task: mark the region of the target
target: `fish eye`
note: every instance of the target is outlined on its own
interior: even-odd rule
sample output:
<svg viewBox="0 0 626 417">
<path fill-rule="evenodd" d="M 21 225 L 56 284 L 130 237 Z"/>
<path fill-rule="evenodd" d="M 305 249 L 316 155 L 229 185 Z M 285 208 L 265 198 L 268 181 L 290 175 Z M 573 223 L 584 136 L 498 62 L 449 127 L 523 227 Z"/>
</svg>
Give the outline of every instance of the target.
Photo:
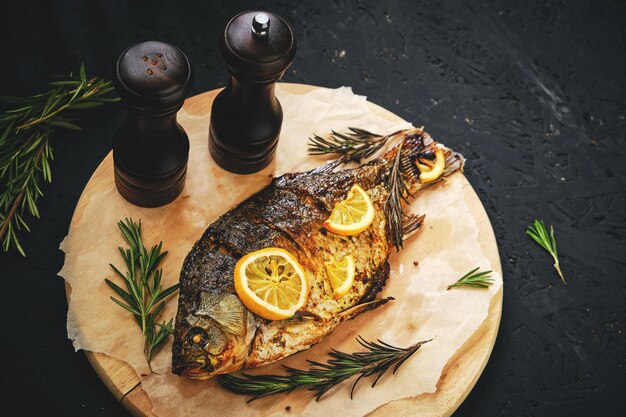
<svg viewBox="0 0 626 417">
<path fill-rule="evenodd" d="M 208 337 L 207 333 L 204 329 L 197 327 L 193 327 L 195 328 L 190 329 L 188 333 L 188 339 L 192 344 L 201 345 L 205 345 L 208 341 Z"/>
</svg>

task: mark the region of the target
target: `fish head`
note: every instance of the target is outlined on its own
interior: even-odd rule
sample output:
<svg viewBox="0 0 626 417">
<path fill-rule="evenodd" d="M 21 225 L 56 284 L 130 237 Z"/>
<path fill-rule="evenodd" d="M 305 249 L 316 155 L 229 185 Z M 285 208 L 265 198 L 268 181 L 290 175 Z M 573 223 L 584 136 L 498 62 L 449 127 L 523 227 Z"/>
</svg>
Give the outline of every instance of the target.
<svg viewBox="0 0 626 417">
<path fill-rule="evenodd" d="M 202 291 L 199 295 L 196 309 L 189 313 L 180 324 L 180 332 L 177 337 L 174 348 L 180 351 L 174 355 L 173 372 L 194 379 L 208 379 L 215 375 L 236 371 L 242 367 L 247 356 L 256 328 L 254 316 L 241 302 L 235 293 L 226 293 L 214 294 Z"/>
</svg>

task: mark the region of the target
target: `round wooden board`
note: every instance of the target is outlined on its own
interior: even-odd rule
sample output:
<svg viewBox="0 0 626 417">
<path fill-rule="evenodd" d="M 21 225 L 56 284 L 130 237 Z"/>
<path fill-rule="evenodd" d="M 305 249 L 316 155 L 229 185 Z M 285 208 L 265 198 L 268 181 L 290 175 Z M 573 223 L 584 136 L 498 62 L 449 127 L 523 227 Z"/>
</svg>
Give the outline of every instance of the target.
<svg viewBox="0 0 626 417">
<path fill-rule="evenodd" d="M 444 368 L 438 383 L 436 392 L 399 400 L 387 404 L 373 411 L 369 416 L 410 416 L 433 417 L 450 416 L 467 396 L 475 384 L 487 363 L 496 339 L 502 311 L 502 287 L 492 299 L 487 317 L 479 328 L 450 359 Z M 124 362 L 100 353 L 85 352 L 88 359 L 109 390 L 134 416 L 156 416 L 152 411 L 152 405 L 149 398 L 142 388 L 139 377 L 131 367 Z M 494 233 L 487 215 L 478 197 L 471 187 L 464 187 L 464 198 L 478 227 L 480 244 L 483 252 L 498 273 L 501 273 L 500 259 Z M 70 227 L 72 229 L 82 214 L 85 203 L 102 182 L 113 182 L 113 176 L 111 159 L 113 153 L 109 153 L 94 173 L 83 191 L 75 210 Z M 210 112 L 213 99 L 220 90 L 213 90 L 187 99 L 183 107 L 188 113 L 205 115 Z M 281 87 L 291 94 L 303 94 L 319 87 L 309 85 L 281 83 Z M 400 118 L 382 107 L 368 102 L 369 107 L 378 115 L 394 121 Z M 71 287 L 66 284 L 68 301 L 71 296 Z"/>
</svg>

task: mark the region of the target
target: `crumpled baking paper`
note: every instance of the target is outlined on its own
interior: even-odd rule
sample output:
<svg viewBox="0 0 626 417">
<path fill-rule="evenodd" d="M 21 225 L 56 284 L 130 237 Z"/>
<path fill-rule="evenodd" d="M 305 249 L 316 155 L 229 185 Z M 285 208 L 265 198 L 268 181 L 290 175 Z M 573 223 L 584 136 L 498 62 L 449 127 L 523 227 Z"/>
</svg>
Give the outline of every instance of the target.
<svg viewBox="0 0 626 417">
<path fill-rule="evenodd" d="M 163 263 L 164 286 L 177 282 L 184 257 L 209 224 L 238 203 L 270 182 L 272 176 L 309 169 L 323 163 L 326 158 L 307 156 L 307 138 L 315 133 L 323 135 L 333 130 L 343 131 L 349 126 L 360 127 L 374 132 L 387 133 L 410 125 L 391 114 L 368 104 L 365 97 L 353 94 L 350 88 L 316 89 L 304 94 L 291 94 L 279 83 L 276 92 L 284 111 L 284 122 L 275 160 L 269 167 L 254 175 L 235 175 L 222 170 L 211 160 L 207 145 L 211 98 L 208 94 L 192 98 L 179 113 L 178 120 L 189 135 L 191 146 L 186 186 L 180 197 L 166 207 L 147 209 L 131 205 L 118 194 L 114 185 L 112 159 L 110 154 L 97 170 L 77 206 L 69 233 L 61 245 L 65 254 L 65 265 L 59 274 L 71 285 L 67 325 L 68 335 L 76 348 L 103 353 L 129 363 L 142 377 L 142 386 L 153 402 L 153 412 L 161 417 L 214 415 L 222 417 L 273 416 L 361 416 L 390 401 L 434 391 L 445 364 L 485 320 L 491 299 L 502 285 L 501 274 L 494 272 L 495 283 L 488 290 L 458 289 L 447 291 L 446 287 L 472 268 L 500 271 L 500 266 L 491 264 L 481 250 L 476 222 L 468 209 L 462 188 L 470 186 L 461 174 L 455 174 L 444 183 L 422 193 L 410 204 L 409 211 L 426 215 L 424 228 L 406 241 L 403 251 L 390 255 L 391 271 L 388 283 L 381 296 L 394 296 L 395 300 L 380 308 L 341 324 L 323 341 L 310 349 L 250 373 L 282 373 L 281 365 L 306 367 L 305 359 L 324 361 L 330 348 L 351 352 L 361 349 L 354 339 L 359 335 L 368 340 L 380 339 L 393 345 L 406 346 L 422 340 L 432 339 L 401 367 L 396 375 L 385 375 L 374 389 L 370 388 L 371 380 L 362 380 L 352 401 L 349 395 L 351 381 L 332 388 L 318 403 L 311 392 L 304 390 L 265 398 L 248 404 L 245 397 L 221 389 L 216 380 L 194 381 L 171 374 L 171 338 L 153 361 L 154 374 L 150 372 L 144 357 L 140 330 L 130 314 L 108 299 L 113 294 L 104 281 L 105 276 L 116 281 L 108 263 L 124 267 L 116 247 L 125 244 L 115 224 L 126 216 L 142 221 L 144 241 L 148 247 L 162 240 L 168 255 Z M 177 299 L 173 297 L 160 316 L 166 319 L 175 316 Z"/>
</svg>

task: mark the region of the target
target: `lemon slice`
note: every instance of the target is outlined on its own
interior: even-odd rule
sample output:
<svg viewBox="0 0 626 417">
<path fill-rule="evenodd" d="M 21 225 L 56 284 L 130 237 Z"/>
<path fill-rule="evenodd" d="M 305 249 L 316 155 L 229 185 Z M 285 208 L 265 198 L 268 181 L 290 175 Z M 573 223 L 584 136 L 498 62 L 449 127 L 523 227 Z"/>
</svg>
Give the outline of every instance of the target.
<svg viewBox="0 0 626 417">
<path fill-rule="evenodd" d="M 359 185 L 355 184 L 351 189 L 345 199 L 336 203 L 329 217 L 323 224 L 326 229 L 336 234 L 346 236 L 355 235 L 363 231 L 368 228 L 374 219 L 375 211 L 374 207 L 368 194 Z"/>
<path fill-rule="evenodd" d="M 420 172 L 419 178 L 421 183 L 431 182 L 439 178 L 442 174 L 444 170 L 445 166 L 445 157 L 444 153 L 442 149 L 436 149 L 435 154 L 435 159 L 434 163 L 431 161 L 425 159 L 421 160 L 416 160 L 416 164 Z"/>
<path fill-rule="evenodd" d="M 236 292 L 243 304 L 252 312 L 264 318 L 271 320 L 279 320 L 291 317 L 305 304 L 308 296 L 308 283 L 303 269 L 294 256 L 285 249 L 270 247 L 247 254 L 236 263 L 234 274 L 234 284 Z"/>
<path fill-rule="evenodd" d="M 334 298 L 337 300 L 344 296 L 351 289 L 355 276 L 355 265 L 353 257 L 351 255 L 347 255 L 340 261 L 336 260 L 329 262 L 324 262 L 329 280 L 333 289 Z"/>
</svg>

